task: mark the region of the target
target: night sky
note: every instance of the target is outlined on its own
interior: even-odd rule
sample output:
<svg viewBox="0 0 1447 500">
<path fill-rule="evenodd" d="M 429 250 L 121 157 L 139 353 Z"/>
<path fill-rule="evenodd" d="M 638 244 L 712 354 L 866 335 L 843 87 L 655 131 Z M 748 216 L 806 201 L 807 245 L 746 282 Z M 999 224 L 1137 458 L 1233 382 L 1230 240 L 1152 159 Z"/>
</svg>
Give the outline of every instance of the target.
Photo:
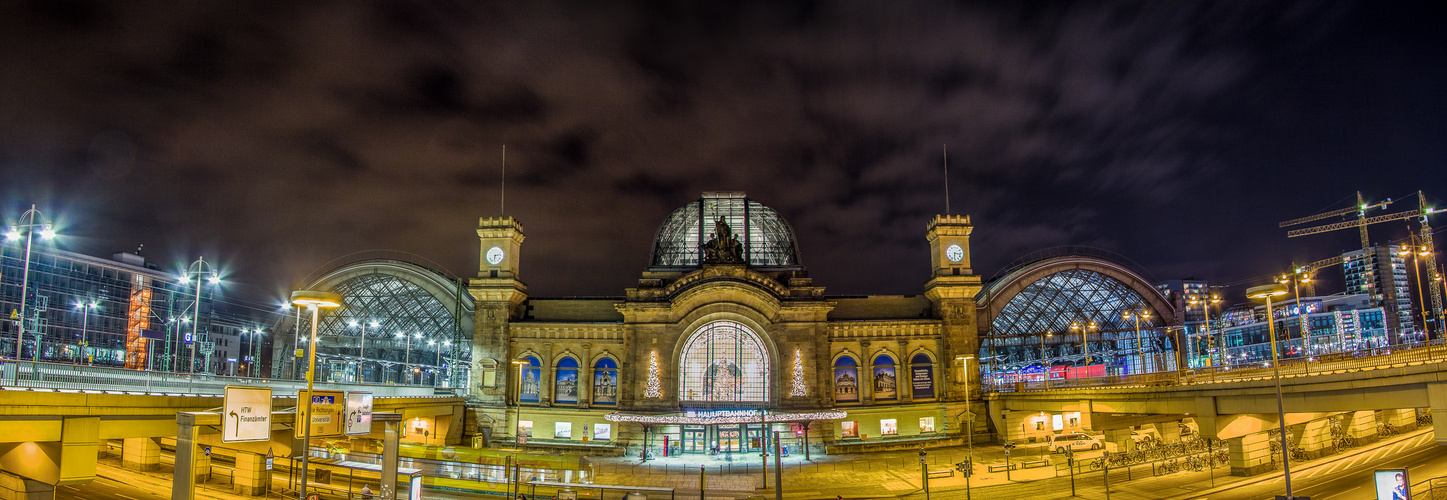
<svg viewBox="0 0 1447 500">
<path fill-rule="evenodd" d="M 1199 277 L 1218 283 L 1255 284 L 1292 263 L 1325 258 L 1358 245 L 1355 231 L 1288 240 L 1276 222 L 1353 204 L 1358 189 L 1373 201 L 1426 193 L 1431 201 L 1447 199 L 1447 2 L 1088 2 L 1084 3 L 808 2 L 109 2 L 38 0 L 0 3 L 0 208 L 9 222 L 32 203 L 61 224 L 60 247 L 101 257 L 145 245 L 146 258 L 174 270 L 201 255 L 224 263 L 230 300 L 271 304 L 328 261 L 361 250 L 392 249 L 419 254 L 462 276 L 476 275 L 478 217 L 498 216 L 503 145 L 507 150 L 505 211 L 525 226 L 521 276 L 534 296 L 621 295 L 646 267 L 654 231 L 669 212 L 711 190 L 738 190 L 779 211 L 796 229 L 803 263 L 828 294 L 919 294 L 928 273 L 927 220 L 946 209 L 942 147 L 948 145 L 950 211 L 974 216 L 974 270 L 987 277 L 1029 252 L 1060 245 L 1090 245 L 1126 255 L 1159 279 Z M 1405 221 L 1371 227 L 1377 242 L 1406 236 Z M 1415 199 L 1392 205 L 1391 211 L 1415 208 Z"/>
</svg>

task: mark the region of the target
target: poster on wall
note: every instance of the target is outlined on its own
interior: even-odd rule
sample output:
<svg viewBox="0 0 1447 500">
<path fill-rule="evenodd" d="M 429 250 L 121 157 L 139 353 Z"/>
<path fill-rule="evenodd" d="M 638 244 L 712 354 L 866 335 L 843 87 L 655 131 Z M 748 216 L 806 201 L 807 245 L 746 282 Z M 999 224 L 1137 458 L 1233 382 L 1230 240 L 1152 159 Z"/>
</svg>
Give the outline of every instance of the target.
<svg viewBox="0 0 1447 500">
<path fill-rule="evenodd" d="M 595 366 L 592 394 L 593 403 L 610 405 L 617 404 L 617 383 L 618 379 L 617 364 L 611 359 L 605 358 L 598 361 Z"/>
<path fill-rule="evenodd" d="M 554 400 L 559 403 L 577 403 L 578 399 L 578 370 L 558 370 L 557 377 Z"/>
<path fill-rule="evenodd" d="M 835 402 L 855 402 L 859 401 L 858 373 L 856 367 L 836 367 L 834 370 L 834 380 Z"/>
<path fill-rule="evenodd" d="M 611 424 L 606 424 L 600 423 L 595 425 L 594 423 L 592 439 L 602 441 L 607 441 L 611 439 Z"/>
<path fill-rule="evenodd" d="M 912 397 L 916 399 L 930 399 L 934 398 L 933 376 L 933 367 L 930 365 L 916 365 L 911 368 Z"/>
<path fill-rule="evenodd" d="M 522 369 L 520 402 L 540 402 L 540 368 L 534 367 Z"/>
<path fill-rule="evenodd" d="M 518 434 L 522 437 L 532 437 L 533 422 L 529 420 L 522 420 L 518 422 Z"/>
<path fill-rule="evenodd" d="M 891 365 L 887 366 L 876 366 L 874 369 L 874 400 L 893 400 L 897 398 L 897 384 L 895 367 Z"/>
<path fill-rule="evenodd" d="M 559 439 L 571 439 L 572 433 L 572 427 L 571 422 L 555 422 L 554 438 Z"/>
<path fill-rule="evenodd" d="M 1406 469 L 1376 469 L 1373 475 L 1374 482 L 1375 498 L 1379 500 L 1411 500 L 1410 483 Z"/>
<path fill-rule="evenodd" d="M 842 436 L 848 438 L 858 438 L 859 436 L 858 429 L 856 421 L 845 421 L 841 422 Z"/>
</svg>

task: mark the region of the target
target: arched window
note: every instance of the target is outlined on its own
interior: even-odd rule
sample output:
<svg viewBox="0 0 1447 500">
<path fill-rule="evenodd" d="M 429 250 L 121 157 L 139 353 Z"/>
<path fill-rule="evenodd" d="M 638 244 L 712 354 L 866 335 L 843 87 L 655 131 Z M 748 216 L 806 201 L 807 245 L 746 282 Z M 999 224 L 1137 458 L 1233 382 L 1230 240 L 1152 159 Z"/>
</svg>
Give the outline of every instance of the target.
<svg viewBox="0 0 1447 500">
<path fill-rule="evenodd" d="M 715 321 L 699 329 L 686 341 L 680 360 L 680 401 L 693 401 L 768 402 L 769 396 L 770 358 L 760 337 L 742 324 L 730 321 Z"/>
<path fill-rule="evenodd" d="M 836 402 L 859 402 L 858 370 L 857 363 L 852 356 L 841 356 L 835 361 L 833 378 L 834 382 L 834 398 Z"/>
<path fill-rule="evenodd" d="M 934 399 L 935 393 L 933 375 L 933 361 L 926 353 L 919 353 L 911 358 L 910 377 L 913 398 L 917 400 L 922 399 Z"/>
<path fill-rule="evenodd" d="M 557 362 L 557 373 L 555 381 L 554 401 L 558 403 L 573 404 L 578 402 L 578 361 L 571 357 L 566 357 Z"/>
<path fill-rule="evenodd" d="M 594 404 L 611 405 L 616 405 L 617 401 L 618 375 L 618 365 L 612 358 L 603 358 L 596 363 L 593 377 L 592 400 Z"/>
<path fill-rule="evenodd" d="M 540 362 L 536 357 L 528 356 L 523 359 L 527 364 L 520 366 L 520 388 L 519 401 L 536 403 L 540 401 L 540 389 L 541 385 L 540 370 Z"/>
<path fill-rule="evenodd" d="M 897 380 L 894 359 L 886 355 L 880 355 L 874 361 L 873 372 L 873 397 L 875 401 L 897 400 Z"/>
</svg>

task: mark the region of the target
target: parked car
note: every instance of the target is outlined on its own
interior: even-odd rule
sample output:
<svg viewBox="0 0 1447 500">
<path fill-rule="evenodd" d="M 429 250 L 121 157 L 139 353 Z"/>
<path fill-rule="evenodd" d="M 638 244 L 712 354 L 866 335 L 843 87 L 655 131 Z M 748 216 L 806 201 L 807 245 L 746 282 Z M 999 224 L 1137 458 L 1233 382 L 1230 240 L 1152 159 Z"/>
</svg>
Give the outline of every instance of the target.
<svg viewBox="0 0 1447 500">
<path fill-rule="evenodd" d="M 1057 453 L 1064 453 L 1068 450 L 1097 450 L 1103 447 L 1102 443 L 1099 438 L 1087 434 L 1075 432 L 1076 433 L 1066 433 L 1051 436 L 1047 447 Z"/>
<path fill-rule="evenodd" d="M 1132 430 L 1130 436 L 1135 445 L 1139 449 L 1147 449 L 1153 447 L 1161 441 L 1154 435 L 1154 433 L 1141 430 Z"/>
</svg>

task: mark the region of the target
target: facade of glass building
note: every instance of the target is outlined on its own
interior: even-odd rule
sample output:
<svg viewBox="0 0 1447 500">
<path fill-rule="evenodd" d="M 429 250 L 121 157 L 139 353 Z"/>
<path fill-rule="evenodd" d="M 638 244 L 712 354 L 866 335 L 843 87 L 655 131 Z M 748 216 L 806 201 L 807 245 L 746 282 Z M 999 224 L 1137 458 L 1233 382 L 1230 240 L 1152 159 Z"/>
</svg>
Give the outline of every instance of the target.
<svg viewBox="0 0 1447 500">
<path fill-rule="evenodd" d="M 26 297 L 26 325 L 21 358 L 64 363 L 90 363 L 94 365 L 181 372 L 188 372 L 187 361 L 193 362 L 190 370 L 201 372 L 219 370 L 218 363 L 206 364 L 215 288 L 207 284 L 201 287 L 199 317 L 196 313 L 197 294 L 193 282 L 180 281 L 179 272 L 164 272 L 134 253 L 116 253 L 111 260 L 89 256 L 34 242 L 29 261 L 28 294 L 21 291 L 25 276 L 25 241 L 5 241 L 0 260 L 0 306 L 9 319 L 0 330 L 0 355 L 12 359 L 15 355 L 22 296 Z M 194 331 L 200 344 L 194 358 L 187 340 Z"/>
<path fill-rule="evenodd" d="M 1418 327 L 1409 286 L 1409 273 L 1406 261 L 1399 253 L 1400 247 L 1396 245 L 1379 245 L 1342 254 L 1342 267 L 1347 294 L 1364 294 L 1371 298 L 1373 307 L 1382 307 L 1385 311 L 1387 328 L 1394 339 L 1392 343 L 1412 342 L 1425 340 L 1425 333 Z"/>
</svg>

